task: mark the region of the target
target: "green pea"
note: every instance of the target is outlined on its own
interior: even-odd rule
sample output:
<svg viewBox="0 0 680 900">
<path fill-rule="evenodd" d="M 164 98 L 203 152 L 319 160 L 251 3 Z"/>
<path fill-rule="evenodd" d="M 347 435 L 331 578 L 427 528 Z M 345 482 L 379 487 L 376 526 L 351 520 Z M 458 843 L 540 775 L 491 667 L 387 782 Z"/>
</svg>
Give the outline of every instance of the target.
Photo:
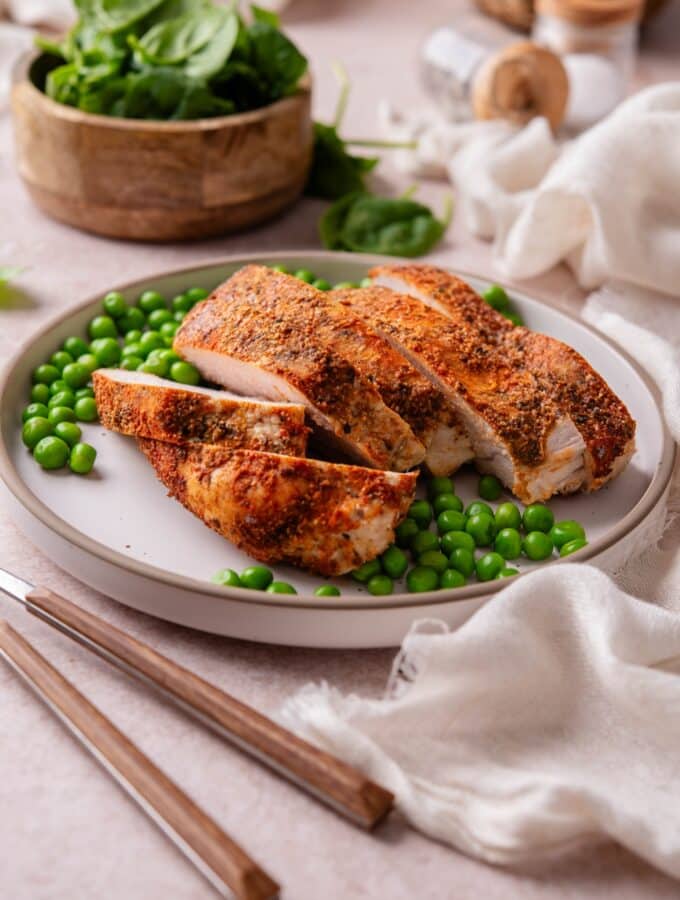
<svg viewBox="0 0 680 900">
<path fill-rule="evenodd" d="M 459 571 L 467 578 L 470 577 L 475 570 L 475 559 L 472 551 L 464 547 L 456 547 L 449 556 L 449 567 Z"/>
<path fill-rule="evenodd" d="M 187 313 L 194 305 L 191 299 L 187 294 L 179 294 L 172 299 L 171 306 L 173 313 L 178 312 Z"/>
<path fill-rule="evenodd" d="M 218 571 L 211 579 L 213 583 L 225 586 L 236 587 L 240 587 L 242 586 L 240 577 L 233 569 L 227 568 Z"/>
<path fill-rule="evenodd" d="M 156 291 L 151 290 L 147 290 L 138 298 L 138 306 L 147 315 L 156 310 L 166 308 L 167 304 L 165 298 L 161 294 Z"/>
<path fill-rule="evenodd" d="M 495 552 L 490 552 L 485 554 L 477 560 L 475 566 L 477 577 L 482 582 L 493 580 L 496 576 L 505 566 L 505 561 L 501 555 Z"/>
<path fill-rule="evenodd" d="M 107 367 L 117 365 L 121 358 L 121 348 L 117 341 L 113 338 L 100 338 L 93 341 L 91 347 L 99 367 Z"/>
<path fill-rule="evenodd" d="M 408 573 L 406 580 L 409 592 L 417 593 L 435 590 L 439 587 L 439 578 L 438 574 L 434 569 L 418 565 Z"/>
<path fill-rule="evenodd" d="M 355 289 L 359 287 L 358 282 L 347 281 L 343 281 L 335 284 L 333 287 L 334 290 L 340 290 Z"/>
<path fill-rule="evenodd" d="M 109 337 L 116 337 L 118 333 L 118 328 L 115 322 L 110 316 L 100 315 L 91 320 L 88 326 L 88 334 L 92 340 Z"/>
<path fill-rule="evenodd" d="M 168 373 L 170 367 L 167 361 L 155 357 L 155 358 L 150 355 L 147 359 L 139 368 L 140 371 L 162 377 L 165 377 Z"/>
<path fill-rule="evenodd" d="M 142 355 L 147 356 L 153 349 L 161 349 L 165 348 L 165 344 L 163 338 L 157 331 L 152 330 L 144 333 L 140 339 L 139 344 Z"/>
<path fill-rule="evenodd" d="M 137 344 L 141 339 L 142 335 L 142 331 L 139 329 L 132 329 L 125 333 L 124 338 L 124 342 L 126 345 Z"/>
<path fill-rule="evenodd" d="M 366 277 L 362 279 L 361 280 L 359 284 L 361 288 L 363 288 L 372 287 L 373 283 L 371 278 L 370 277 Z"/>
<path fill-rule="evenodd" d="M 69 466 L 72 471 L 77 474 L 88 474 L 93 468 L 96 457 L 96 449 L 87 443 L 77 443 L 70 449 Z"/>
<path fill-rule="evenodd" d="M 194 386 L 200 384 L 200 374 L 196 368 L 190 363 L 183 361 L 179 361 L 171 363 L 169 374 L 171 379 L 175 382 Z"/>
<path fill-rule="evenodd" d="M 312 286 L 318 290 L 323 291 L 328 291 L 332 289 L 331 283 L 325 279 L 321 278 L 317 278 L 312 282 Z"/>
<path fill-rule="evenodd" d="M 275 264 L 270 267 L 273 271 L 278 272 L 282 274 L 291 274 L 291 270 L 286 266 L 282 264 Z"/>
<path fill-rule="evenodd" d="M 144 356 L 140 342 L 132 342 L 123 347 L 121 353 L 122 360 L 131 356 L 142 357 Z"/>
<path fill-rule="evenodd" d="M 89 353 L 79 356 L 77 362 L 86 367 L 90 373 L 90 374 L 98 368 L 100 364 L 97 358 L 94 353 Z"/>
<path fill-rule="evenodd" d="M 428 550 L 418 556 L 418 565 L 434 569 L 438 574 L 442 574 L 448 567 L 448 560 L 446 556 L 438 550 Z"/>
<path fill-rule="evenodd" d="M 73 362 L 66 365 L 62 372 L 62 377 L 69 387 L 73 389 L 77 389 L 85 386 L 88 382 L 91 374 L 86 366 L 79 362 Z M 94 343 L 99 343 L 102 341 L 97 341 Z M 117 348 L 117 342 L 114 341 Z"/>
<path fill-rule="evenodd" d="M 381 556 L 381 561 L 382 567 L 386 574 L 394 579 L 398 579 L 404 575 L 408 567 L 408 558 L 401 548 L 395 545 L 391 545 Z"/>
<path fill-rule="evenodd" d="M 475 541 L 476 545 L 480 547 L 491 546 L 495 537 L 496 529 L 494 520 L 489 514 L 476 514 L 469 517 L 465 525 L 465 531 L 472 536 Z"/>
<path fill-rule="evenodd" d="M 393 591 L 393 581 L 388 575 L 382 574 L 377 574 L 370 578 L 366 585 L 368 591 L 373 595 L 381 596 L 382 595 L 390 595 Z"/>
<path fill-rule="evenodd" d="M 288 583 L 279 581 L 274 581 L 266 587 L 266 593 L 289 594 L 297 594 L 297 591 L 294 586 Z"/>
<path fill-rule="evenodd" d="M 70 447 L 62 440 L 54 436 L 45 436 L 36 444 L 33 450 L 33 454 L 34 458 L 42 468 L 50 470 L 62 468 L 67 463 L 70 453 Z"/>
<path fill-rule="evenodd" d="M 520 557 L 522 549 L 522 539 L 519 532 L 513 528 L 503 528 L 497 534 L 494 543 L 494 550 L 506 560 L 513 560 Z"/>
<path fill-rule="evenodd" d="M 80 421 L 85 422 L 92 422 L 97 420 L 98 416 L 96 403 L 94 399 L 90 397 L 84 397 L 77 400 L 76 401 L 74 408 L 75 417 Z"/>
<path fill-rule="evenodd" d="M 519 574 L 519 570 L 515 568 L 511 567 L 504 567 L 495 577 L 497 578 L 495 579 L 511 577 L 515 575 Z"/>
<path fill-rule="evenodd" d="M 94 397 L 94 392 L 92 388 L 88 386 L 75 390 L 75 396 L 76 400 L 80 399 L 84 397 Z"/>
<path fill-rule="evenodd" d="M 466 532 L 462 531 L 452 531 L 448 532 L 441 537 L 441 550 L 449 556 L 456 548 L 460 547 L 469 550 L 472 554 L 476 547 L 474 538 Z"/>
<path fill-rule="evenodd" d="M 319 587 L 314 591 L 314 595 L 319 597 L 328 596 L 340 596 L 341 592 L 335 585 L 329 584 L 324 584 Z"/>
<path fill-rule="evenodd" d="M 120 368 L 125 370 L 132 371 L 140 370 L 141 366 L 143 366 L 145 361 L 140 357 L 132 355 L 124 357 L 120 364 Z"/>
<path fill-rule="evenodd" d="M 24 424 L 22 430 L 22 441 L 29 449 L 33 449 L 42 439 L 53 433 L 53 427 L 46 417 L 42 416 L 29 419 Z"/>
<path fill-rule="evenodd" d="M 408 548 L 413 538 L 419 531 L 419 527 L 415 520 L 407 518 L 395 528 L 395 541 L 398 547 L 402 548 Z"/>
<path fill-rule="evenodd" d="M 428 501 L 424 500 L 415 500 L 410 506 L 407 514 L 408 518 L 414 519 L 420 528 L 426 528 L 432 520 L 432 508 Z"/>
<path fill-rule="evenodd" d="M 488 474 L 480 477 L 478 484 L 478 490 L 479 496 L 486 500 L 492 501 L 496 500 L 501 496 L 503 489 L 502 484 L 496 476 Z"/>
<path fill-rule="evenodd" d="M 103 309 L 107 315 L 114 319 L 118 319 L 125 315 L 128 309 L 125 299 L 121 293 L 115 291 L 111 291 L 104 297 L 103 304 Z"/>
<path fill-rule="evenodd" d="M 574 539 L 562 545 L 559 552 L 560 557 L 565 557 L 587 546 L 588 542 L 584 539 Z"/>
<path fill-rule="evenodd" d="M 493 518 L 494 516 L 494 511 L 488 504 L 480 501 L 472 501 L 465 510 L 465 512 L 468 517 L 476 515 L 485 514 Z"/>
<path fill-rule="evenodd" d="M 440 545 L 438 536 L 432 532 L 426 531 L 419 531 L 412 539 L 410 547 L 413 554 L 417 557 L 430 550 L 438 550 Z"/>
<path fill-rule="evenodd" d="M 564 520 L 555 523 L 549 532 L 555 546 L 559 549 L 565 544 L 574 540 L 581 540 L 585 539 L 585 530 L 580 524 L 574 520 Z"/>
<path fill-rule="evenodd" d="M 72 447 L 79 442 L 82 435 L 81 429 L 74 423 L 66 421 L 58 422 L 54 427 L 54 434 Z"/>
<path fill-rule="evenodd" d="M 450 531 L 460 531 L 464 530 L 467 519 L 464 513 L 451 509 L 447 509 L 440 513 L 437 519 L 437 527 L 440 535 Z"/>
<path fill-rule="evenodd" d="M 118 330 L 120 334 L 125 334 L 132 330 L 143 330 L 146 323 L 146 317 L 143 311 L 137 307 L 130 307 L 117 321 Z"/>
<path fill-rule="evenodd" d="M 170 341 L 170 347 L 174 337 L 180 325 L 174 321 L 167 321 L 161 324 L 159 331 L 165 342 Z"/>
<path fill-rule="evenodd" d="M 60 422 L 65 421 L 74 422 L 76 419 L 76 414 L 72 408 L 65 406 L 56 406 L 49 409 L 48 416 L 48 420 L 54 425 Z"/>
<path fill-rule="evenodd" d="M 434 513 L 436 517 L 445 510 L 453 510 L 458 512 L 462 512 L 464 507 L 463 503 L 460 497 L 452 493 L 441 493 L 433 498 L 432 503 Z"/>
<path fill-rule="evenodd" d="M 158 330 L 161 325 L 171 322 L 174 322 L 173 315 L 167 308 L 153 310 L 148 317 L 148 324 L 151 329 Z"/>
<path fill-rule="evenodd" d="M 70 336 L 64 341 L 63 348 L 65 351 L 69 353 L 73 360 L 75 360 L 80 356 L 88 352 L 89 348 L 87 342 L 78 336 Z"/>
<path fill-rule="evenodd" d="M 267 567 L 255 565 L 246 568 L 240 575 L 241 582 L 243 587 L 255 590 L 264 590 L 273 582 L 273 574 Z"/>
<path fill-rule="evenodd" d="M 453 495 L 455 492 L 453 481 L 448 477 L 436 476 L 431 478 L 428 484 L 428 496 L 432 499 L 442 494 L 448 494 Z"/>
<path fill-rule="evenodd" d="M 454 568 L 447 568 L 440 576 L 440 589 L 456 588 L 466 585 L 466 577 L 462 572 Z"/>
<path fill-rule="evenodd" d="M 367 583 L 370 578 L 380 573 L 381 571 L 381 566 L 378 559 L 373 559 L 363 564 L 351 573 L 353 579 L 360 583 Z"/>
<path fill-rule="evenodd" d="M 22 413 L 22 422 L 25 422 L 32 418 L 39 417 L 47 418 L 48 408 L 44 403 L 32 403 L 25 407 Z"/>
<path fill-rule="evenodd" d="M 62 391 L 50 398 L 48 405 L 48 409 L 50 409 L 61 406 L 73 408 L 76 401 L 75 394 L 70 390 Z"/>
<path fill-rule="evenodd" d="M 55 365 L 48 364 L 44 364 L 37 367 L 34 371 L 32 377 L 34 383 L 41 383 L 49 385 L 51 384 L 60 377 L 60 372 Z"/>
<path fill-rule="evenodd" d="M 30 398 L 32 402 L 45 404 L 48 402 L 50 395 L 50 390 L 48 385 L 39 383 L 32 386 L 30 394 Z"/>
<path fill-rule="evenodd" d="M 498 311 L 504 310 L 508 308 L 510 301 L 508 296 L 503 287 L 497 284 L 491 284 L 482 294 L 483 297 L 488 304 Z"/>
<path fill-rule="evenodd" d="M 549 535 L 542 531 L 530 531 L 524 538 L 522 546 L 525 554 L 530 560 L 543 560 L 551 556 L 554 548 L 552 540 Z"/>
<path fill-rule="evenodd" d="M 311 284 L 315 279 L 315 275 L 308 269 L 301 268 L 294 272 L 294 276 L 300 280 L 307 283 Z"/>
<path fill-rule="evenodd" d="M 64 380 L 60 378 L 53 382 L 48 388 L 50 397 L 62 392 L 70 390 L 69 386 L 68 386 Z"/>
<path fill-rule="evenodd" d="M 518 314 L 511 311 L 503 312 L 502 311 L 502 315 L 515 326 L 520 326 L 524 324 L 522 317 Z"/>
<path fill-rule="evenodd" d="M 186 315 L 186 313 L 181 311 L 176 311 L 173 316 L 174 320 L 180 325 L 183 321 Z"/>
<path fill-rule="evenodd" d="M 187 290 L 185 296 L 190 300 L 193 305 L 205 299 L 209 296 L 210 292 L 206 289 L 199 287 L 192 287 Z"/>
<path fill-rule="evenodd" d="M 522 519 L 521 514 L 517 506 L 511 502 L 504 502 L 497 507 L 495 515 L 495 522 L 498 529 L 500 530 L 507 528 L 519 529 L 521 525 Z"/>
<path fill-rule="evenodd" d="M 548 507 L 539 503 L 527 506 L 524 511 L 523 518 L 523 526 L 527 532 L 539 531 L 549 533 L 554 523 L 554 515 Z"/>
<path fill-rule="evenodd" d="M 54 365 L 60 372 L 63 372 L 64 367 L 73 362 L 73 358 L 69 352 L 62 350 L 54 353 L 50 358 L 50 364 Z"/>
<path fill-rule="evenodd" d="M 150 357 L 156 358 L 164 360 L 169 364 L 179 361 L 181 361 L 181 357 L 170 348 L 166 348 L 152 351 Z"/>
</svg>

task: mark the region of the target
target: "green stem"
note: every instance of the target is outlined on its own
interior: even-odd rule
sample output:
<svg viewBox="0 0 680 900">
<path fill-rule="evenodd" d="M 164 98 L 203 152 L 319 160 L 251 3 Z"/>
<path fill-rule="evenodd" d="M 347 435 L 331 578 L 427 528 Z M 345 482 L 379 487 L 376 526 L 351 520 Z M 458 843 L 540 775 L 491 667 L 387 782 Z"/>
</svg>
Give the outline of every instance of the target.
<svg viewBox="0 0 680 900">
<path fill-rule="evenodd" d="M 338 82 L 340 89 L 333 124 L 336 131 L 339 129 L 345 114 L 350 92 L 350 81 L 346 69 L 339 61 L 335 61 L 331 66 Z"/>
<path fill-rule="evenodd" d="M 444 203 L 443 215 L 441 220 L 446 229 L 450 224 L 452 219 L 453 213 L 453 198 L 451 193 L 446 195 Z"/>
<path fill-rule="evenodd" d="M 408 149 L 415 150 L 418 145 L 418 141 L 397 141 L 377 140 L 355 139 L 343 139 L 345 144 L 352 146 L 369 148 L 386 149 Z"/>
<path fill-rule="evenodd" d="M 400 195 L 399 199 L 407 200 L 412 198 L 416 192 L 418 188 L 418 184 L 413 184 L 408 188 Z"/>
</svg>

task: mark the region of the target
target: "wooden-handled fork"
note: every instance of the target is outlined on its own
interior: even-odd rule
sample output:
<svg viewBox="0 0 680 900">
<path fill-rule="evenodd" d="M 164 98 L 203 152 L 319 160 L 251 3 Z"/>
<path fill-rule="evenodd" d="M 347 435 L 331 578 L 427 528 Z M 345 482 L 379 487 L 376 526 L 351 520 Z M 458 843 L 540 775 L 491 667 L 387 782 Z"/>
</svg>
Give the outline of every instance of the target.
<svg viewBox="0 0 680 900">
<path fill-rule="evenodd" d="M 130 675 L 151 686 L 189 714 L 246 752 L 326 803 L 362 827 L 371 829 L 391 810 L 394 798 L 392 794 L 332 755 L 308 743 L 266 717 L 131 636 L 47 589 L 33 586 L 0 568 L 0 589 L 22 603 L 28 611 L 79 642 Z"/>
</svg>

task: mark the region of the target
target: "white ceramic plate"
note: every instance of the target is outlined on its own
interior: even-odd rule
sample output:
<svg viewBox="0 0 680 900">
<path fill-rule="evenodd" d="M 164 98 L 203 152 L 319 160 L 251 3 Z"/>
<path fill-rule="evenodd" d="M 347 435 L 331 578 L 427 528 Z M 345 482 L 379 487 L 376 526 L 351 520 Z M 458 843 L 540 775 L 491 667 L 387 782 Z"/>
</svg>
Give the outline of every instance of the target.
<svg viewBox="0 0 680 900">
<path fill-rule="evenodd" d="M 342 597 L 315 598 L 313 592 L 323 579 L 285 566 L 275 567 L 276 578 L 294 583 L 299 595 L 273 595 L 214 586 L 209 579 L 220 568 L 242 569 L 252 561 L 170 498 L 131 439 L 107 432 L 99 425 L 84 426 L 84 438 L 98 448 L 95 472 L 84 478 L 65 471 L 46 473 L 37 466 L 20 441 L 20 413 L 27 400 L 32 369 L 50 356 L 69 334 L 84 334 L 86 323 L 98 310 L 102 298 L 96 296 L 70 311 L 37 334 L 12 360 L 6 370 L 0 401 L 1 422 L 0 469 L 15 518 L 31 539 L 65 569 L 97 589 L 126 604 L 165 619 L 212 632 L 266 642 L 319 647 L 364 647 L 398 645 L 414 618 L 437 617 L 456 625 L 508 582 L 500 581 L 417 595 L 405 593 L 403 586 L 390 597 L 372 597 L 348 577 L 334 580 L 342 589 Z M 560 564 L 601 558 L 634 530 L 640 530 L 667 490 L 675 449 L 665 429 L 654 392 L 637 367 L 603 338 L 582 323 L 516 292 L 514 303 L 529 327 L 556 336 L 575 347 L 595 366 L 627 404 L 638 425 L 638 449 L 629 467 L 616 481 L 598 493 L 557 499 L 550 502 L 557 519 L 576 518 L 586 527 L 590 545 Z M 349 254 L 308 253 L 242 257 L 149 278 L 119 288 L 129 301 L 150 287 L 172 296 L 194 285 L 212 288 L 246 262 L 283 262 L 294 268 L 306 267 L 330 281 L 358 280 L 381 259 Z M 476 496 L 477 475 L 470 466 L 456 475 L 456 489 L 466 502 Z M 524 573 L 534 565 L 523 559 L 515 565 Z M 468 276 L 474 287 L 484 288 L 486 281 Z"/>
</svg>

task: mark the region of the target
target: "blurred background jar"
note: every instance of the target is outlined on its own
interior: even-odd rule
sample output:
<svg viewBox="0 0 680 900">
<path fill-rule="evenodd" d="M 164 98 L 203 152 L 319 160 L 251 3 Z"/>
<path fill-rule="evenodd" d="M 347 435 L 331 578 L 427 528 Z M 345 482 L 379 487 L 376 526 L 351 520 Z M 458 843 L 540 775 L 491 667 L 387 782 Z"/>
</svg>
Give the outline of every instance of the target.
<svg viewBox="0 0 680 900">
<path fill-rule="evenodd" d="M 629 91 L 637 54 L 638 29 L 643 10 L 642 0 L 536 0 L 532 40 L 558 54 L 561 58 L 568 74 L 570 93 L 565 122 L 567 128 L 578 131 L 591 126 L 602 119 L 622 101 Z"/>
</svg>

